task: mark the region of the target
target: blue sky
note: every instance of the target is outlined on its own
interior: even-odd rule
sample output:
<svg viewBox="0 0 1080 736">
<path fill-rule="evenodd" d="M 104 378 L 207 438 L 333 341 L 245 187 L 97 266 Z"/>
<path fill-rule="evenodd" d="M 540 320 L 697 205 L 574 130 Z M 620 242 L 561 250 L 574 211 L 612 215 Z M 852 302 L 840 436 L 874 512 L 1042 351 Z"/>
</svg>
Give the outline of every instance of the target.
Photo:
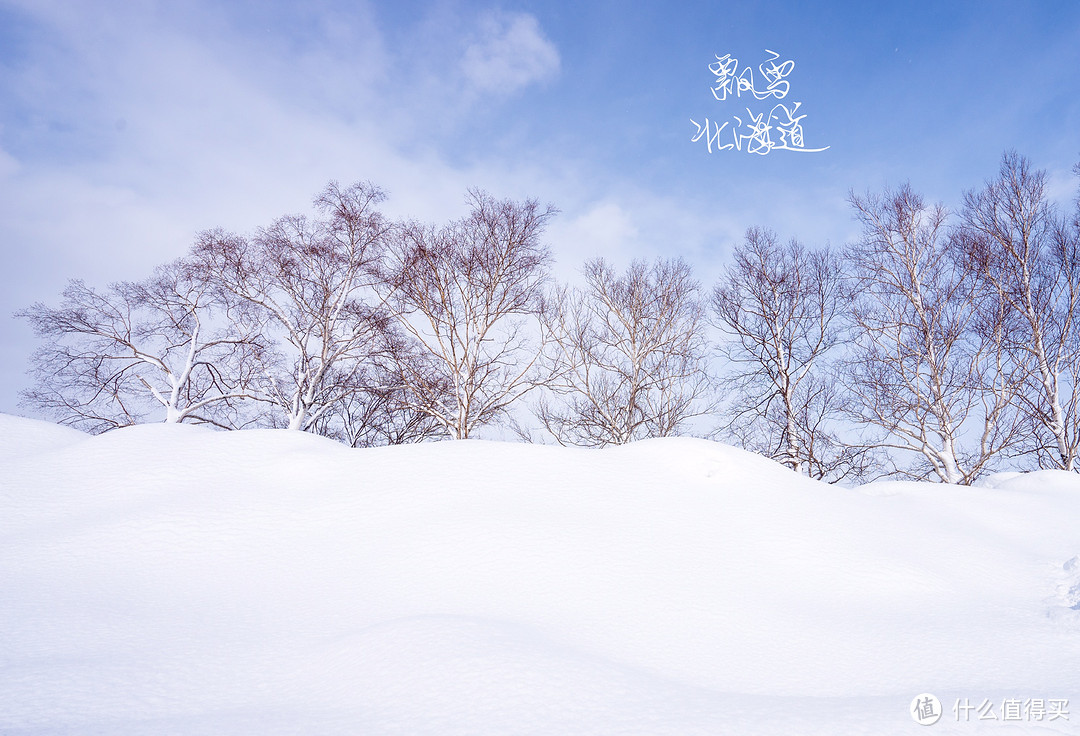
<svg viewBox="0 0 1080 736">
<path fill-rule="evenodd" d="M 845 196 L 908 180 L 930 198 L 954 207 L 963 192 L 993 175 L 1002 152 L 1013 147 L 1050 172 L 1053 196 L 1068 203 L 1077 190 L 1070 170 L 1080 154 L 1080 2 L 966 2 L 858 3 L 706 2 L 664 3 L 282 2 L 85 2 L 0 0 L 0 288 L 0 411 L 14 412 L 34 340 L 28 328 L 7 315 L 38 300 L 55 303 L 67 278 L 82 278 L 93 284 L 145 277 L 154 265 L 184 254 L 198 230 L 219 226 L 245 233 L 281 214 L 302 211 L 327 180 L 370 179 L 390 191 L 387 213 L 439 221 L 462 213 L 466 187 L 479 186 L 499 196 L 535 196 L 562 209 L 548 233 L 562 277 L 571 277 L 584 258 L 600 254 L 616 260 L 679 254 L 695 263 L 704 282 L 714 281 L 731 247 L 752 224 L 812 243 L 844 244 L 857 234 Z M 709 64 L 725 53 L 754 68 L 768 59 L 767 48 L 794 62 L 787 102 L 800 101 L 806 147 L 830 146 L 821 153 L 706 151 L 703 140 L 693 143 L 693 120 L 727 120 L 764 102 L 714 99 Z"/>
</svg>

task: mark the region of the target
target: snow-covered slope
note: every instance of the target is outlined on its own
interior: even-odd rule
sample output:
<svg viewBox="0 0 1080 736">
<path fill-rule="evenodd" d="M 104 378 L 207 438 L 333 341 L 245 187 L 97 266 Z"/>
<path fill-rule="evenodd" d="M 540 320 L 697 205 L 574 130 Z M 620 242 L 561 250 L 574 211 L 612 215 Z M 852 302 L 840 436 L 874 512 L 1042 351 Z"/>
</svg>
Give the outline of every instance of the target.
<svg viewBox="0 0 1080 736">
<path fill-rule="evenodd" d="M 0 462 L 6 462 L 16 458 L 25 458 L 33 454 L 53 450 L 88 439 L 89 436 L 77 430 L 43 421 L 31 419 L 0 413 Z"/>
<path fill-rule="evenodd" d="M 925 734 L 908 713 L 913 697 L 931 691 L 946 709 L 933 733 L 1076 733 L 1080 710 L 1080 477 L 1052 472 L 996 478 L 979 489 L 887 482 L 850 490 L 811 482 L 761 458 L 719 444 L 687 439 L 656 440 L 600 451 L 472 441 L 360 450 L 289 431 L 214 432 L 183 426 L 142 426 L 93 437 L 0 416 L 0 733 L 339 734 Z M 1002 705 L 1010 699 L 1071 699 L 1069 718 L 1002 722 Z M 993 704 L 996 723 L 956 722 L 955 701 Z"/>
</svg>

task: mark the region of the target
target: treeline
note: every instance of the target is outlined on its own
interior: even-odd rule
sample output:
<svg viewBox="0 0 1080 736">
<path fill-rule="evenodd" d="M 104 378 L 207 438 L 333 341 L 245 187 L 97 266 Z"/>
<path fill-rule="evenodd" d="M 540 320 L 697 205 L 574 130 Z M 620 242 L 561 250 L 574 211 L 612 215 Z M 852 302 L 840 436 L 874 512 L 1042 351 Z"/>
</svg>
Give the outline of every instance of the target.
<svg viewBox="0 0 1080 736">
<path fill-rule="evenodd" d="M 584 263 L 581 286 L 554 283 L 543 233 L 557 210 L 534 201 L 502 200 L 471 190 L 467 215 L 441 226 L 385 218 L 378 210 L 386 195 L 373 184 L 330 185 L 316 198 L 314 216 L 285 216 L 248 237 L 217 230 L 200 233 L 190 253 L 140 281 L 114 283 L 101 291 L 72 280 L 58 308 L 39 303 L 18 312 L 44 341 L 30 365 L 36 386 L 23 394 L 24 405 L 92 433 L 151 420 L 210 424 L 225 429 L 280 427 L 319 433 L 357 447 L 471 436 L 485 425 L 504 424 L 524 439 L 594 447 L 686 433 L 711 434 L 777 460 L 798 472 L 833 482 L 888 475 L 964 483 L 1004 467 L 1077 469 L 1080 354 L 1080 203 L 1064 214 L 1049 201 L 1046 174 L 1009 152 L 995 177 L 965 195 L 956 213 L 926 201 L 908 186 L 849 198 L 863 235 L 844 249 L 809 248 L 762 228 L 749 228 L 715 287 L 707 292 L 679 258 L 632 263 L 622 271 L 599 258 Z"/>
</svg>

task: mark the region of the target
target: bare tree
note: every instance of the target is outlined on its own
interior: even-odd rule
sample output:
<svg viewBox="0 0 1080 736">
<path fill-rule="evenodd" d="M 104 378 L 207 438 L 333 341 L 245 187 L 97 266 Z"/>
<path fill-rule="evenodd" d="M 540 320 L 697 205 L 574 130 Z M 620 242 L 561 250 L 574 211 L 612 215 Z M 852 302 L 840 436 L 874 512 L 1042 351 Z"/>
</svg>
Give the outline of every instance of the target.
<svg viewBox="0 0 1080 736">
<path fill-rule="evenodd" d="M 390 329 L 385 350 L 365 362 L 359 371 L 350 376 L 352 390 L 320 417 L 315 431 L 354 447 L 366 447 L 412 443 L 443 438 L 446 434 L 442 426 L 429 414 L 416 408 L 404 377 L 427 376 L 433 394 L 448 397 L 451 392 L 446 380 L 439 387 L 434 384 L 443 376 L 437 364 L 418 350 L 412 341 Z"/>
<path fill-rule="evenodd" d="M 687 421 L 708 411 L 712 405 L 704 400 L 710 386 L 706 370 L 707 341 L 700 289 L 688 265 L 680 260 L 657 260 L 651 265 L 635 260 L 621 276 L 601 258 L 584 264 L 585 289 L 557 288 L 545 308 L 545 321 L 552 338 L 545 357 L 552 377 L 547 386 L 556 400 L 542 399 L 533 408 L 544 427 L 561 444 L 600 446 L 625 443 L 638 439 L 679 434 Z"/>
<path fill-rule="evenodd" d="M 361 182 L 345 188 L 332 181 L 314 201 L 319 217 L 312 220 L 300 215 L 283 217 L 248 239 L 218 230 L 201 233 L 193 249 L 192 261 L 232 304 L 238 329 L 260 331 L 273 346 L 259 354 L 258 380 L 251 385 L 251 398 L 278 408 L 283 425 L 299 431 L 319 426 L 319 417 L 354 391 L 357 377 L 365 370 L 365 360 L 384 349 L 388 317 L 373 300 L 374 267 L 383 251 L 391 225 L 376 209 L 386 195 L 371 183 Z"/>
<path fill-rule="evenodd" d="M 534 386 L 531 376 L 540 348 L 536 310 L 552 256 L 540 239 L 547 223 L 557 210 L 549 206 L 542 209 L 536 201 L 497 200 L 485 193 L 474 189 L 467 195 L 471 211 L 466 217 L 441 228 L 411 224 L 403 229 L 384 265 L 388 301 L 400 325 L 430 361 L 403 363 L 400 373 L 412 407 L 434 418 L 451 438 L 469 438 L 476 428 L 504 418 L 511 404 Z"/>
<path fill-rule="evenodd" d="M 922 461 L 901 472 L 912 477 L 930 477 L 949 483 L 969 483 L 989 468 L 997 456 L 1015 443 L 1020 430 L 1011 414 L 1012 384 L 1003 368 L 1001 325 L 975 331 L 977 286 L 964 258 L 955 258 L 945 231 L 947 214 L 941 205 L 930 206 L 906 184 L 896 191 L 887 191 L 881 196 L 849 197 L 864 231 L 860 242 L 848 250 L 847 257 L 855 278 L 853 312 L 855 335 L 848 364 L 853 418 L 884 432 L 884 446 L 916 454 Z"/>
<path fill-rule="evenodd" d="M 214 315 L 228 311 L 205 282 L 194 276 L 181 261 L 159 268 L 146 282 L 117 282 L 101 293 L 74 279 L 63 292 L 64 301 L 58 309 L 39 303 L 15 315 L 28 320 L 37 335 L 50 341 L 33 355 L 31 371 L 38 384 L 23 395 L 24 404 L 46 411 L 60 422 L 96 432 L 140 422 L 156 411 L 164 410 L 165 423 L 194 422 L 228 425 L 235 402 L 246 395 L 248 357 L 260 349 L 256 335 L 228 331 L 215 324 Z"/>
<path fill-rule="evenodd" d="M 1046 172 L 1032 169 L 1027 159 L 1012 151 L 1004 154 L 997 178 L 988 181 L 982 189 L 965 194 L 958 239 L 975 268 L 984 291 L 983 305 L 1001 313 L 1005 350 L 1022 377 L 1023 390 L 1014 397 L 1031 426 L 1027 451 L 1034 453 L 1040 466 L 1077 471 L 1077 455 L 1080 450 L 1080 287 L 1080 201 L 1072 223 L 1058 217 L 1046 196 Z"/>
<path fill-rule="evenodd" d="M 793 239 L 782 246 L 773 231 L 752 227 L 734 252 L 733 259 L 713 293 L 712 306 L 722 331 L 730 338 L 721 346 L 728 363 L 728 372 L 722 383 L 733 400 L 729 406 L 732 416 L 725 428 L 748 449 L 775 459 L 796 472 L 831 481 L 862 477 L 867 469 L 868 450 L 840 441 L 837 422 L 843 397 L 835 388 L 826 363 L 842 336 L 841 319 L 846 302 L 845 280 L 839 260 L 826 249 L 811 251 Z"/>
</svg>

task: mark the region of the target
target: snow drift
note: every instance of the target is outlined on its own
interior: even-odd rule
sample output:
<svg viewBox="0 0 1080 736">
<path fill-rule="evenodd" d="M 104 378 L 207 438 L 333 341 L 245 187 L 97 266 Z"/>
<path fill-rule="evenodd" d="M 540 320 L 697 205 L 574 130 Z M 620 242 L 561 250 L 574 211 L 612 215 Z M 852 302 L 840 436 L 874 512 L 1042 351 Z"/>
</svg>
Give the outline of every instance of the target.
<svg viewBox="0 0 1080 736">
<path fill-rule="evenodd" d="M 1075 733 L 1080 718 L 1080 477 L 1057 472 L 995 477 L 975 488 L 896 482 L 845 490 L 802 478 L 767 460 L 717 443 L 688 439 L 653 440 L 601 451 L 472 441 L 354 450 L 308 434 L 269 430 L 223 433 L 184 426 L 146 425 L 91 437 L 40 422 L 0 415 L 0 729 L 1 733 L 342 734 L 925 734 L 908 712 L 915 694 L 934 692 L 946 711 L 933 733 L 973 733 L 985 724 L 953 715 L 956 700 L 995 704 L 994 733 Z M 1071 699 L 1078 712 L 1065 717 L 1003 721 L 1000 706 L 1006 699 Z"/>
</svg>

